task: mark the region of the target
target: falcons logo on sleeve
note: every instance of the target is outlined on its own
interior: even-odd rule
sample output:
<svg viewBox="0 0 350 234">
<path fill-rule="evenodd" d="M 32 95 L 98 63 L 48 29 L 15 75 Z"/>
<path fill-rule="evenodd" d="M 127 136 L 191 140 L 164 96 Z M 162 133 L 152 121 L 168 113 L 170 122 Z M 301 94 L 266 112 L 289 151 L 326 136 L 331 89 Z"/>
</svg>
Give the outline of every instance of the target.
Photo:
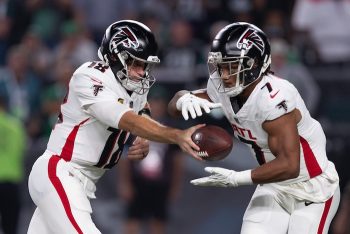
<svg viewBox="0 0 350 234">
<path fill-rule="evenodd" d="M 263 41 L 260 36 L 259 36 L 255 30 L 248 28 L 241 36 L 237 42 L 237 48 L 242 49 L 248 50 L 253 46 L 260 50 L 261 54 L 265 53 L 264 52 L 264 48 L 265 46 Z"/>
<path fill-rule="evenodd" d="M 285 99 L 284 101 L 283 99 L 283 101 L 277 104 L 276 106 L 278 109 L 282 109 L 283 108 L 286 112 L 288 109 Z"/>
<path fill-rule="evenodd" d="M 137 38 L 130 28 L 126 26 L 118 28 L 118 31 L 115 33 L 110 41 L 109 49 L 112 51 L 116 49 L 119 44 L 123 44 L 124 47 L 128 48 L 132 48 L 136 50 L 139 46 L 139 42 Z"/>
<path fill-rule="evenodd" d="M 104 86 L 95 84 L 91 87 L 93 88 L 93 92 L 94 96 L 97 96 L 100 91 L 103 91 Z"/>
</svg>

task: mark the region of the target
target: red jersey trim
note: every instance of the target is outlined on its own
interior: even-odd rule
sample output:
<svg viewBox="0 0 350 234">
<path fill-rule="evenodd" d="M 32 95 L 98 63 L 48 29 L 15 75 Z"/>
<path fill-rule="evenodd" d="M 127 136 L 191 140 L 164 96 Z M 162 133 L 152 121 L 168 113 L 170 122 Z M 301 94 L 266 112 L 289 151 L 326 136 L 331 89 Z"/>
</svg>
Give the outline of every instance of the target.
<svg viewBox="0 0 350 234">
<path fill-rule="evenodd" d="M 62 149 L 62 151 L 60 155 L 65 161 L 70 161 L 72 157 L 74 146 L 76 136 L 79 129 L 81 125 L 83 125 L 89 118 L 79 123 L 78 125 L 74 126 L 73 130 L 71 132 L 66 140 L 65 144 Z"/>
<path fill-rule="evenodd" d="M 310 147 L 309 143 L 302 137 L 300 135 L 300 143 L 301 143 L 304 155 L 305 164 L 309 174 L 310 178 L 316 177 L 322 173 L 322 171 L 311 148 Z"/>
</svg>

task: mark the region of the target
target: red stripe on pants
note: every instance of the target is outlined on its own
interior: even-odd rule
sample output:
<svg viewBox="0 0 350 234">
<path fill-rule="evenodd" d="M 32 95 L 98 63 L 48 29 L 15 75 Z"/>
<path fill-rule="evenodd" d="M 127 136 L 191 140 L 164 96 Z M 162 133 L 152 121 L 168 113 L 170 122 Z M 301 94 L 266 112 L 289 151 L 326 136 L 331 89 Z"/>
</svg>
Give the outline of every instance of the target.
<svg viewBox="0 0 350 234">
<path fill-rule="evenodd" d="M 324 227 L 326 220 L 327 217 L 329 212 L 330 207 L 332 203 L 333 196 L 325 202 L 325 206 L 320 222 L 317 234 L 322 234 L 323 232 Z"/>
<path fill-rule="evenodd" d="M 50 158 L 48 166 L 48 172 L 49 178 L 50 180 L 57 192 L 63 205 L 68 218 L 74 227 L 76 231 L 80 234 L 84 234 L 83 233 L 76 221 L 72 213 L 72 212 L 68 198 L 61 182 L 57 176 L 56 173 L 57 165 L 60 159 L 61 159 L 59 156 L 55 155 Z"/>
</svg>

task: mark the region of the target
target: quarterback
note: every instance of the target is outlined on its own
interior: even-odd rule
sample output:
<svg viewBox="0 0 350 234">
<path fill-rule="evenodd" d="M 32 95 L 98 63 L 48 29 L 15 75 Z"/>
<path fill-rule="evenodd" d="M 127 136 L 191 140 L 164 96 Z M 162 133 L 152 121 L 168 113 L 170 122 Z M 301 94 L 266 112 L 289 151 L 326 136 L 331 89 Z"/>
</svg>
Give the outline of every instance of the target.
<svg viewBox="0 0 350 234">
<path fill-rule="evenodd" d="M 148 91 L 156 79 L 149 73 L 153 65 L 159 63 L 157 55 L 157 44 L 151 31 L 144 25 L 135 21 L 124 20 L 113 23 L 107 28 L 98 52 L 101 61 L 86 62 L 74 72 L 69 84 L 69 90 L 62 104 L 58 120 L 52 131 L 46 150 L 35 162 L 30 173 L 28 184 L 31 197 L 37 207 L 32 217 L 28 230 L 28 234 L 75 233 L 94 234 L 101 233 L 96 227 L 91 218 L 92 209 L 89 200 L 95 197 L 96 183 L 106 170 L 113 167 L 118 161 L 121 156 L 124 145 L 131 134 L 137 136 L 128 152 L 128 157 L 135 159 L 141 159 L 147 156 L 149 148 L 148 140 L 179 145 L 182 150 L 199 159 L 195 153 L 198 148 L 191 139 L 192 132 L 205 125 L 198 125 L 185 130 L 174 129 L 160 124 L 145 115 L 149 113 L 147 98 Z"/>
<path fill-rule="evenodd" d="M 184 90 L 177 93 L 169 104 L 169 112 L 173 115 L 182 115 L 186 120 L 190 117 L 195 118 L 202 115 L 202 109 L 208 113 L 214 104 L 221 104 L 223 112 L 231 124 L 236 138 L 250 147 L 259 165 L 253 169 L 242 171 L 237 171 L 216 167 L 205 167 L 210 176 L 192 180 L 193 185 L 204 186 L 233 187 L 256 184 L 257 188 L 253 195 L 244 215 L 241 233 L 246 234 L 324 234 L 328 233 L 329 226 L 337 210 L 340 198 L 339 189 L 339 179 L 334 164 L 328 160 L 326 153 L 326 137 L 320 124 L 312 118 L 296 88 L 286 80 L 276 77 L 270 70 L 271 54 L 269 41 L 263 31 L 251 24 L 241 22 L 228 25 L 219 31 L 212 43 L 208 58 L 209 78 L 206 89 L 189 92 Z"/>
</svg>

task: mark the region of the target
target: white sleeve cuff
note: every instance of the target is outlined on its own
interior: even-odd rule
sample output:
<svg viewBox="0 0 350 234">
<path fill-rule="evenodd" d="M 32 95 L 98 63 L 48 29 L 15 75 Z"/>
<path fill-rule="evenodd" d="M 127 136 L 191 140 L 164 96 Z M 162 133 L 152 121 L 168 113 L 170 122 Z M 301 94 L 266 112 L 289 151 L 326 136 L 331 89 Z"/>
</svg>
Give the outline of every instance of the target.
<svg viewBox="0 0 350 234">
<path fill-rule="evenodd" d="M 235 178 L 236 178 L 236 182 L 238 186 L 243 185 L 252 185 L 253 183 L 251 176 L 251 170 L 244 170 L 246 171 L 241 171 L 236 173 Z"/>
<path fill-rule="evenodd" d="M 87 110 L 88 113 L 93 116 L 101 122 L 111 127 L 118 128 L 119 126 L 119 122 L 124 113 L 128 111 L 132 111 L 132 109 L 125 105 L 121 104 L 116 101 L 109 101 L 107 102 L 103 102 L 95 103 L 89 106 Z"/>
</svg>

